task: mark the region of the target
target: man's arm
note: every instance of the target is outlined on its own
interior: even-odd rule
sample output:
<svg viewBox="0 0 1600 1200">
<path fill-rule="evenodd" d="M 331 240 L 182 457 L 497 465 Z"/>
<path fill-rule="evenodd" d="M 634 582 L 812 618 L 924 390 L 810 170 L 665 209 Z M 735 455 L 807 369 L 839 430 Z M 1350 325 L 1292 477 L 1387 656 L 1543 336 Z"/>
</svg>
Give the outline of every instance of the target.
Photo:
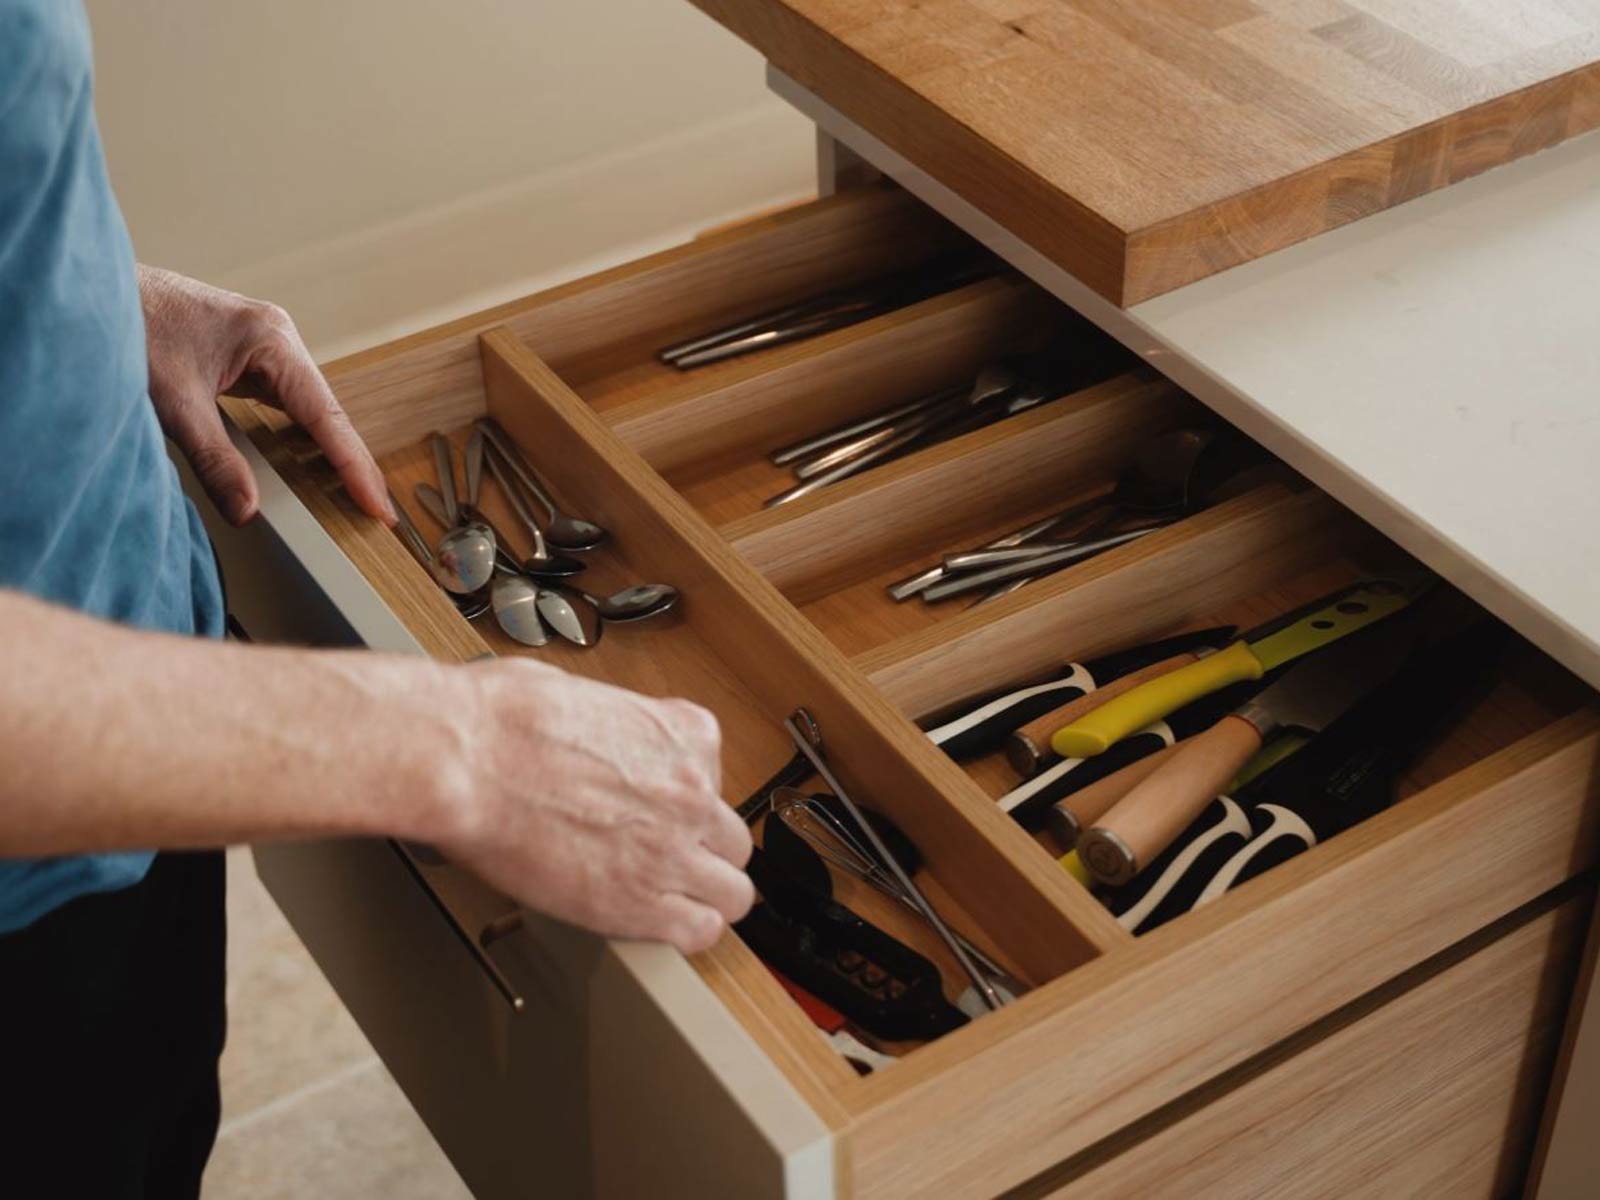
<svg viewBox="0 0 1600 1200">
<path fill-rule="evenodd" d="M 527 905 L 607 934 L 665 939 L 688 951 L 703 949 L 747 909 L 754 895 L 740 868 L 751 852 L 748 831 L 719 796 L 719 741 L 714 718 L 691 703 L 649 699 L 521 658 L 456 668 L 404 656 L 254 647 L 133 631 L 0 590 L 0 779 L 0 856 L 37 856 L 140 847 L 187 847 L 304 836 L 392 835 L 431 843 Z"/>
</svg>

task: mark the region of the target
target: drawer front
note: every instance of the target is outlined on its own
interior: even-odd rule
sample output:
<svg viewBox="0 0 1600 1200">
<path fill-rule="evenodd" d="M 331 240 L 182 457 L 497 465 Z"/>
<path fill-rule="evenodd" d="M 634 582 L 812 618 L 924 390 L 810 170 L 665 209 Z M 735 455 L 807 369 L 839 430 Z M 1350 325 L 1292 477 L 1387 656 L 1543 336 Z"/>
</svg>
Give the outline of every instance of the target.
<svg viewBox="0 0 1600 1200">
<path fill-rule="evenodd" d="M 994 803 L 1008 783 L 1000 756 L 958 765 L 915 725 L 969 696 L 1188 628 L 1255 624 L 1406 559 L 1391 544 L 1281 467 L 1178 523 L 979 607 L 890 603 L 884 587 L 954 545 L 979 542 L 1107 488 L 1145 440 L 1203 417 L 1192 399 L 1015 275 L 988 277 L 814 338 L 691 372 L 656 361 L 656 348 L 727 321 L 947 252 L 960 238 L 893 189 L 872 189 L 812 204 L 330 365 L 329 377 L 405 503 L 432 472 L 423 439 L 440 428 L 459 442 L 480 415 L 496 417 L 569 508 L 601 521 L 617 536 L 588 559 L 597 591 L 657 578 L 684 589 L 678 617 L 661 625 L 618 626 L 590 651 L 552 643 L 543 660 L 614 684 L 699 700 L 723 722 L 725 792 L 741 800 L 793 753 L 779 722 L 800 704 L 818 717 L 836 773 L 901 827 L 922 852 L 918 877 L 950 920 L 1032 990 L 1022 1000 L 929 1043 L 891 1046 L 901 1061 L 861 1078 L 827 1043 L 740 938 L 687 962 L 666 950 L 564 938 L 538 922 L 484 950 L 479 936 L 506 904 L 446 867 L 407 872 L 391 851 L 345 863 L 333 847 L 283 849 L 262 858 L 282 903 L 468 1177 L 514 1193 L 527 1176 L 499 1157 L 507 1111 L 536 1118 L 550 1093 L 588 1096 L 584 1129 L 539 1148 L 580 1161 L 583 1186 L 625 1196 L 631 1187 L 766 1194 L 993 1196 L 1126 1135 L 1156 1145 L 1144 1122 L 1221 1078 L 1213 1103 L 1249 1095 L 1237 1079 L 1297 1037 L 1584 871 L 1596 857 L 1596 698 L 1526 643 L 1514 643 L 1478 697 L 1405 773 L 1390 809 L 1151 934 L 1136 937 L 1056 862 L 1062 845 L 1024 829 Z M 266 413 L 238 406 L 235 417 L 287 486 L 264 489 L 269 544 L 243 553 L 270 566 L 235 606 L 273 636 L 426 652 L 449 661 L 523 652 L 486 619 L 469 625 L 389 532 L 352 513 L 318 463 Z M 763 505 L 789 477 L 768 451 L 966 378 L 991 361 L 1075 337 L 1097 375 L 1065 397 L 916 451 L 791 504 Z M 470 1081 L 431 1030 L 463 1023 L 488 1037 L 510 991 L 541 1016 L 510 1020 L 510 1040 L 556 1036 L 585 1043 L 493 1060 L 485 1043 Z M 952 999 L 966 981 L 941 943 L 901 907 L 836 871 L 834 894 L 936 962 Z M 413 975 L 405 945 L 414 935 L 472 984 L 470 1001 L 389 1012 Z M 384 932 L 384 907 L 327 900 L 358 875 L 366 892 L 405 891 L 405 926 Z M 1407 1080 L 1377 1072 L 1338 1085 L 1374 1096 Z M 1440 590 L 1449 622 L 1480 615 L 1463 597 Z M 482 1095 L 492 1112 L 466 1123 L 452 1115 Z M 506 529 L 513 519 L 493 492 L 484 504 Z"/>
<path fill-rule="evenodd" d="M 1216 1086 L 1176 1106 L 1186 1115 L 1164 1117 L 1157 1132 L 1118 1152 L 1138 1130 L 1018 1191 L 1014 1195 L 1079 1200 L 1136 1200 L 1165 1194 L 1195 1200 L 1236 1200 L 1244 1196 L 1323 1200 L 1394 1197 L 1492 1200 L 1518 1191 L 1527 1165 L 1594 894 L 1588 889 L 1487 943 L 1475 937 L 1471 955 L 1447 954 L 1450 963 L 1418 982 L 1405 977 L 1276 1050 L 1225 1088 Z"/>
</svg>

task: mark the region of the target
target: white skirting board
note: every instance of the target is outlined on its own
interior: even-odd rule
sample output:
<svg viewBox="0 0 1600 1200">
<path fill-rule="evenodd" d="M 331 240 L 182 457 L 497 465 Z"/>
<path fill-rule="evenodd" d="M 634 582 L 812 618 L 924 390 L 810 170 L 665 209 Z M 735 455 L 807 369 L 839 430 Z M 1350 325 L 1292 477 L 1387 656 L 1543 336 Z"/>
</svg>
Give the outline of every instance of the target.
<svg viewBox="0 0 1600 1200">
<path fill-rule="evenodd" d="M 687 240 L 709 226 L 815 193 L 814 128 L 803 116 L 776 101 L 646 144 L 584 160 L 341 237 L 233 270 L 213 282 L 251 296 L 276 301 L 291 313 L 319 361 L 325 361 Z"/>
</svg>

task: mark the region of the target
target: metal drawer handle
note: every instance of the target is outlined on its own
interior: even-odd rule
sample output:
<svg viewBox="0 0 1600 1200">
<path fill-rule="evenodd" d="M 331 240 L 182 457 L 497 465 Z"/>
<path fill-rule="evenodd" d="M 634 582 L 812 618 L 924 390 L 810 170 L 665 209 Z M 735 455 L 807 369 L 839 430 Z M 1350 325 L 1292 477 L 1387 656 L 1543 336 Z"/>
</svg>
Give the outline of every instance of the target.
<svg viewBox="0 0 1600 1200">
<path fill-rule="evenodd" d="M 476 938 L 455 915 L 435 889 L 427 881 L 414 850 L 400 841 L 391 839 L 389 843 L 403 864 L 450 929 L 471 955 L 494 987 L 515 1014 L 522 1012 L 526 1006 L 525 1000 L 487 952 L 487 946 L 522 927 L 522 915 L 518 912 L 507 913 L 490 922 Z"/>
</svg>

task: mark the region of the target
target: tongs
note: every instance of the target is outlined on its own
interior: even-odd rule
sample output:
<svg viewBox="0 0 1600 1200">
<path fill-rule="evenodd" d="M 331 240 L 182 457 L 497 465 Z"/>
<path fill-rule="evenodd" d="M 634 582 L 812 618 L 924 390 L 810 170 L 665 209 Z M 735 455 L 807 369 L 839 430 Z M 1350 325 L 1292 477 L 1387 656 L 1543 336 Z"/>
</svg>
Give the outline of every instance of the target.
<svg viewBox="0 0 1600 1200">
<path fill-rule="evenodd" d="M 993 259 L 965 254 L 953 258 L 947 257 L 904 273 L 851 288 L 834 290 L 739 321 L 731 325 L 660 349 L 657 357 L 666 364 L 685 370 L 726 360 L 771 347 L 833 331 L 918 302 L 986 276 L 994 270 Z"/>
</svg>

